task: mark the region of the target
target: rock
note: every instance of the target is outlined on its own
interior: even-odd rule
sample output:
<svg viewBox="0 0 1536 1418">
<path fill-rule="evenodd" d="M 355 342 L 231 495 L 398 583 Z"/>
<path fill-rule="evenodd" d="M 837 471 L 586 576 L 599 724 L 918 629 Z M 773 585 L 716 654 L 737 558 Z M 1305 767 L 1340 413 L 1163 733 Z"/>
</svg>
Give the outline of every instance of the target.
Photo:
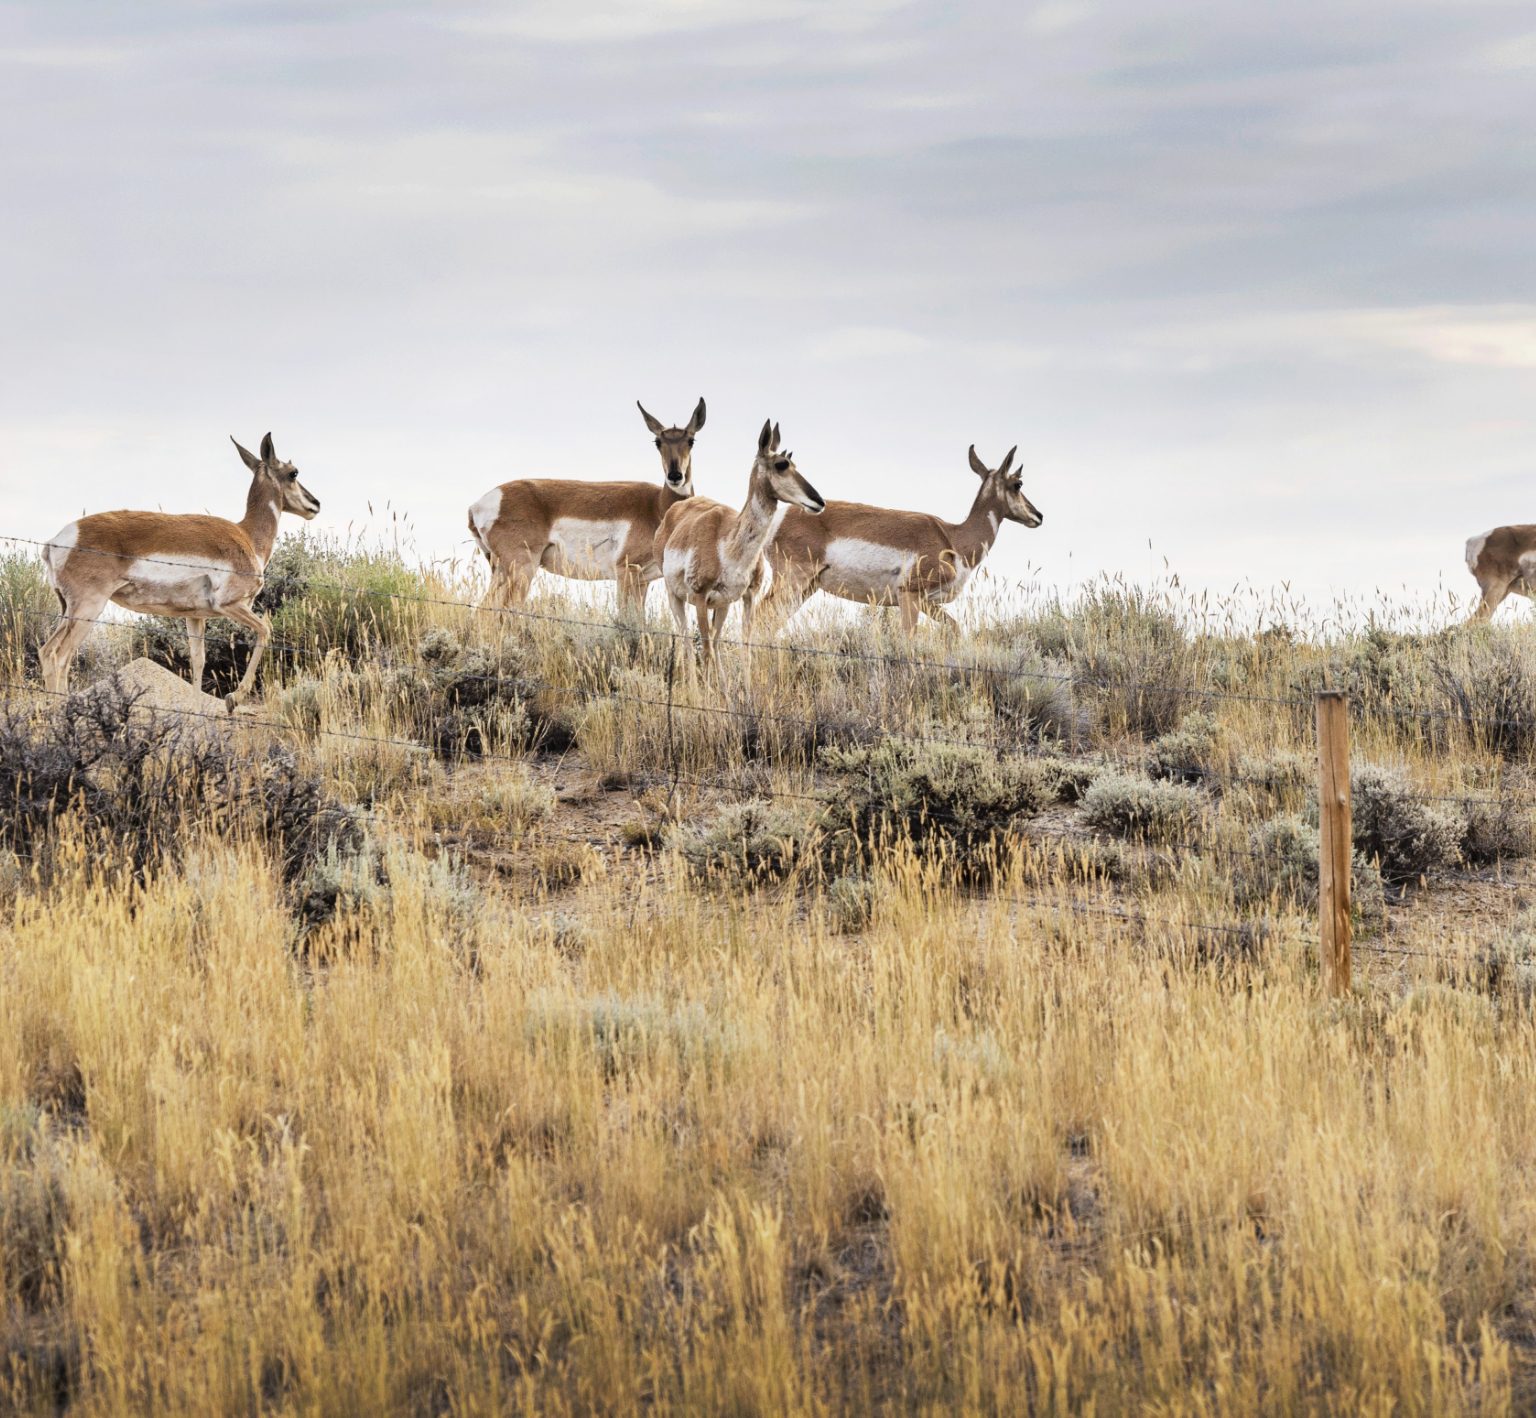
<svg viewBox="0 0 1536 1418">
<path fill-rule="evenodd" d="M 225 700 L 202 692 L 180 675 L 143 657 L 129 662 L 112 675 L 80 691 L 84 697 L 105 695 L 113 685 L 134 700 L 133 716 L 159 712 L 175 716 L 189 733 L 238 734 L 239 743 L 265 743 L 272 735 L 259 711 L 243 706 L 232 715 Z"/>
</svg>

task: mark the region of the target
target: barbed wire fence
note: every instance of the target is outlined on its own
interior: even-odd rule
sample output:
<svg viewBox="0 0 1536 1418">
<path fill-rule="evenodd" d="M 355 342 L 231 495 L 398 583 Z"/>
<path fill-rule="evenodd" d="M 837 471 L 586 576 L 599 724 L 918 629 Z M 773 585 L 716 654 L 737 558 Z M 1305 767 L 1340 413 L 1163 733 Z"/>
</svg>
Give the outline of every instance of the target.
<svg viewBox="0 0 1536 1418">
<path fill-rule="evenodd" d="M 678 695 L 679 656 L 693 652 L 692 636 L 631 620 L 610 621 L 520 607 L 505 607 L 308 577 L 303 589 L 329 591 L 357 600 L 443 607 L 520 622 L 609 631 L 666 645 L 663 698 L 599 687 L 590 688 L 495 672 L 454 672 L 456 684 L 479 683 L 524 699 L 535 695 L 584 707 L 598 700 L 620 708 L 664 710 L 666 772 L 650 786 L 664 786 L 668 811 L 676 811 L 678 790 L 749 792 L 753 797 L 827 805 L 828 793 L 770 785 L 762 773 L 708 776 L 684 772 L 676 717 L 688 713 L 785 726 L 804 732 L 813 744 L 839 741 L 989 749 L 998 759 L 1036 750 L 1026 737 L 1005 744 L 994 715 L 987 740 L 928 732 L 876 719 L 789 715 L 762 706 L 691 702 Z M 1310 717 L 1332 693 L 1280 695 L 986 662 L 949 655 L 943 659 L 773 641 L 721 641 L 742 651 L 947 675 L 963 681 L 1022 679 L 1127 695 L 1166 694 L 1184 700 L 1270 706 Z M 1351 939 L 1350 870 L 1321 881 L 1318 935 L 1304 938 L 1318 947 L 1330 993 L 1348 990 L 1352 951 L 1384 957 L 1465 961 L 1466 951 L 1429 951 L 1370 939 Z M 1091 915 L 1133 926 L 1248 941 L 1267 936 L 1278 928 L 1267 911 L 1242 921 L 1193 920 L 1067 897 L 1056 895 L 996 894 L 990 899 L 1031 909 Z M 301 725 L 279 718 L 165 707 L 154 712 L 213 721 L 233 730 L 384 746 L 429 757 L 437 756 L 433 746 L 403 736 Z M 1324 842 L 1349 836 L 1347 716 L 1342 758 L 1326 731 L 1319 735 L 1318 813 Z M 1536 721 L 1515 717 L 1373 705 L 1368 717 L 1458 724 L 1466 729 L 1536 731 Z M 1207 763 L 1162 763 L 1163 774 L 1225 792 L 1234 786 L 1281 791 L 1274 776 L 1218 770 Z M 1180 862 L 1266 861 L 1260 850 L 1227 842 L 1217 844 L 1161 843 L 1154 852 Z M 1516 795 L 1413 791 L 1394 794 L 1403 801 L 1522 811 L 1530 806 Z M 1138 754 L 1078 753 L 1074 733 L 1068 757 L 1091 770 L 1141 771 L 1146 765 Z M 1440 868 L 1435 876 L 1500 890 L 1536 891 L 1536 880 L 1505 880 L 1501 860 L 1497 876 Z M 268 641 L 264 652 L 295 664 L 334 656 L 334 647 Z M 0 682 L 0 701 L 11 703 L 69 696 L 19 681 Z M 106 556 L 122 562 L 122 555 L 0 533 L 0 543 Z M 483 749 L 465 756 L 480 761 L 526 762 L 526 754 Z M 207 564 L 165 558 L 131 559 L 207 574 Z M 401 818 L 357 812 L 357 820 L 399 827 Z M 942 807 L 923 810 L 924 821 L 955 821 Z M 56 612 L 56 621 L 106 622 Z M 568 836 L 559 840 L 592 845 L 590 836 Z M 1331 756 L 1335 772 L 1331 780 L 1325 770 Z"/>
</svg>

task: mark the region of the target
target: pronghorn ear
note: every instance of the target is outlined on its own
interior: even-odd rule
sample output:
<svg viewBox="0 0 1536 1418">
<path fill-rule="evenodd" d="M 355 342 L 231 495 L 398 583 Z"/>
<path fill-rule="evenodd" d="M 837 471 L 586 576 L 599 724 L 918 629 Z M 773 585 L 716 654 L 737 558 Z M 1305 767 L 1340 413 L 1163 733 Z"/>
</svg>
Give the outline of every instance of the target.
<svg viewBox="0 0 1536 1418">
<path fill-rule="evenodd" d="M 980 477 L 986 477 L 989 471 L 979 457 L 973 444 L 969 449 L 969 460 L 971 469 Z"/>
<path fill-rule="evenodd" d="M 240 456 L 250 471 L 257 472 L 261 466 L 261 461 L 254 455 L 241 445 L 231 435 L 231 441 L 236 448 Z"/>
<path fill-rule="evenodd" d="M 768 451 L 774 444 L 774 433 L 772 421 L 767 420 L 760 433 L 758 447 L 760 453 Z"/>
<path fill-rule="evenodd" d="M 775 423 L 773 429 L 771 446 L 775 451 L 779 448 L 781 440 L 780 427 Z"/>
<path fill-rule="evenodd" d="M 637 400 L 637 407 L 640 411 L 647 427 L 655 435 L 660 435 L 664 430 L 664 426 L 661 422 L 647 412 Z"/>
<path fill-rule="evenodd" d="M 697 433 L 704 426 L 706 418 L 706 410 L 704 398 L 701 396 L 691 417 L 686 430 L 690 435 Z"/>
<path fill-rule="evenodd" d="M 1017 444 L 1010 449 L 997 470 L 1000 475 L 1006 474 L 1010 469 L 1017 451 Z"/>
<path fill-rule="evenodd" d="M 269 463 L 275 460 L 275 450 L 271 433 L 264 434 L 260 447 L 261 458 L 263 462 Z"/>
</svg>

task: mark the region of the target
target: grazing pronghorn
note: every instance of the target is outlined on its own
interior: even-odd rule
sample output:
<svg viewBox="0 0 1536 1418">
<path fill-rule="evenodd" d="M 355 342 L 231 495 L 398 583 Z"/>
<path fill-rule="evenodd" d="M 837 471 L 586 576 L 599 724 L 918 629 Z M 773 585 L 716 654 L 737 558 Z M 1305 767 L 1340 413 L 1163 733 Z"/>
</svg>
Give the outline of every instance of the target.
<svg viewBox="0 0 1536 1418">
<path fill-rule="evenodd" d="M 1032 528 L 1040 526 L 1044 518 L 1023 493 L 1020 476 L 1009 474 L 1017 448 L 1011 449 L 997 469 L 989 471 L 971 446 L 969 464 L 982 482 L 966 520 L 953 524 L 930 514 L 831 500 L 816 519 L 789 510 L 768 552 L 774 580 L 762 608 L 772 625 L 782 625 L 816 589 L 852 601 L 900 608 L 903 630 L 912 631 L 920 613 L 953 629 L 954 621 L 939 607 L 956 599 L 993 544 L 1002 521 L 1015 521 Z"/>
<path fill-rule="evenodd" d="M 491 490 L 469 508 L 469 530 L 491 565 L 491 585 L 483 604 L 489 608 L 515 608 L 525 600 L 534 574 L 541 568 L 575 580 L 617 580 L 620 612 L 643 609 L 647 585 L 661 574 L 651 552 L 656 531 L 668 509 L 693 495 L 691 461 L 695 437 L 706 421 L 705 401 L 701 397 L 687 425 L 668 429 L 637 403 L 661 458 L 665 481 L 661 487 L 643 482 L 595 482 L 536 479 L 512 481 Z"/>
<path fill-rule="evenodd" d="M 66 690 L 71 662 L 94 622 L 109 602 L 140 612 L 186 618 L 193 685 L 200 689 L 205 656 L 206 620 L 220 615 L 254 630 L 257 640 L 239 685 L 226 699 L 231 710 L 248 694 L 270 635 L 269 622 L 252 608 L 276 538 L 280 515 L 286 510 L 308 521 L 318 513 L 321 503 L 299 482 L 296 466 L 277 457 L 270 432 L 261 441 L 259 458 L 231 439 L 252 475 L 244 517 L 238 523 L 210 515 L 117 511 L 86 516 L 65 526 L 44 549 L 45 569 L 66 617 L 38 651 L 46 688 L 59 694 Z"/>
<path fill-rule="evenodd" d="M 1496 528 L 1484 534 L 1470 538 L 1466 545 L 1466 562 L 1482 593 L 1480 602 L 1470 618 L 1473 622 L 1489 620 L 1502 602 L 1511 593 L 1536 599 L 1536 524 L 1515 524 Z"/>
<path fill-rule="evenodd" d="M 827 504 L 795 468 L 792 453 L 779 453 L 780 432 L 770 420 L 763 425 L 750 475 L 747 500 L 739 512 L 709 498 L 695 498 L 670 508 L 656 533 L 654 548 L 679 632 L 687 634 L 686 606 L 690 601 L 695 608 L 699 629 L 701 657 L 706 664 L 718 664 L 717 641 L 732 603 L 743 601 L 744 639 L 750 639 L 752 611 L 764 576 L 764 552 L 790 507 L 802 509 L 807 517 L 819 515 Z"/>
</svg>

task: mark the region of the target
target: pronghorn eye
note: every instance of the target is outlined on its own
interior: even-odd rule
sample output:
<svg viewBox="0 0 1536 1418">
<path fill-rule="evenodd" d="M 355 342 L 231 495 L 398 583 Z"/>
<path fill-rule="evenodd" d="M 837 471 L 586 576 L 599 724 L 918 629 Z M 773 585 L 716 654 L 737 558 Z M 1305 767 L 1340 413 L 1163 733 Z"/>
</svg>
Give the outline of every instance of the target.
<svg viewBox="0 0 1536 1418">
<path fill-rule="evenodd" d="M 782 472 L 787 471 L 790 465 L 787 459 L 779 459 L 775 464 L 775 470 Z"/>
<path fill-rule="evenodd" d="M 659 437 L 654 440 L 656 446 L 659 450 L 662 446 L 662 441 Z"/>
<path fill-rule="evenodd" d="M 694 446 L 694 438 L 690 436 L 687 440 L 687 445 L 691 450 Z"/>
</svg>

